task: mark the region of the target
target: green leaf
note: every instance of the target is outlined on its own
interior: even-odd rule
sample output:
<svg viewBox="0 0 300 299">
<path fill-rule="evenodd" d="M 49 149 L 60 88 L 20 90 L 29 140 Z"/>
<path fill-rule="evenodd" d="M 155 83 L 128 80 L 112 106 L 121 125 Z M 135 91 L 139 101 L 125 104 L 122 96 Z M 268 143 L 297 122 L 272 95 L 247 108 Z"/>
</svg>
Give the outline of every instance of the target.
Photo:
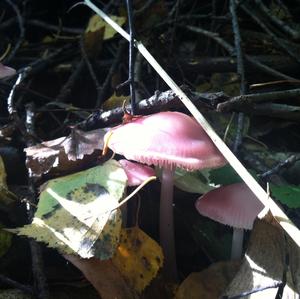
<svg viewBox="0 0 300 299">
<path fill-rule="evenodd" d="M 227 165 L 223 166 L 225 167 L 210 170 L 210 172 L 209 179 L 211 184 L 218 185 L 227 185 L 236 183 L 240 182 L 244 182 L 243 181 L 240 177 L 235 171 L 228 163 Z"/>
<path fill-rule="evenodd" d="M 174 176 L 174 185 L 178 188 L 186 192 L 196 193 L 203 194 L 213 189 L 215 188 L 211 186 L 210 186 L 207 178 L 208 174 L 208 170 L 202 171 L 188 171 L 178 168 L 177 167 Z"/>
<path fill-rule="evenodd" d="M 271 191 L 273 196 L 282 203 L 286 205 L 290 208 L 300 208 L 300 187 L 293 185 L 275 186 L 277 185 L 270 184 Z"/>
<path fill-rule="evenodd" d="M 236 183 L 243 182 L 241 178 L 232 167 L 228 164 L 220 168 L 215 169 L 211 169 L 209 175 L 209 183 L 214 186 L 224 185 L 228 185 Z M 256 173 L 251 169 L 252 170 L 248 170 L 251 175 L 256 179 Z"/>
<path fill-rule="evenodd" d="M 40 196 L 39 204 L 32 223 L 21 228 L 9 230 L 20 235 L 28 236 L 45 243 L 50 247 L 55 248 L 65 254 L 77 254 L 84 258 L 97 257 L 101 259 L 106 259 L 111 258 L 118 244 L 121 226 L 121 212 L 116 207 L 123 194 L 126 187 L 127 177 L 124 171 L 117 161 L 111 160 L 102 165 L 77 173 L 56 179 L 50 181 L 43 186 L 43 190 Z"/>
<path fill-rule="evenodd" d="M 114 199 L 119 200 L 122 196 L 124 192 L 124 185 L 127 181 L 127 178 L 123 169 L 116 160 L 110 160 L 102 165 L 70 175 L 48 181 L 47 183 L 43 185 L 39 203 L 35 216 L 37 217 L 41 217 L 53 211 L 53 210 L 59 203 L 56 198 L 52 196 L 49 192 L 44 192 L 45 189 L 55 189 L 55 192 L 60 196 L 67 198 L 71 196 L 70 191 L 75 197 L 74 190 L 80 193 L 78 190 L 79 187 L 85 187 L 88 185 L 99 185 L 105 188 Z M 80 201 L 80 197 L 76 200 Z"/>
</svg>

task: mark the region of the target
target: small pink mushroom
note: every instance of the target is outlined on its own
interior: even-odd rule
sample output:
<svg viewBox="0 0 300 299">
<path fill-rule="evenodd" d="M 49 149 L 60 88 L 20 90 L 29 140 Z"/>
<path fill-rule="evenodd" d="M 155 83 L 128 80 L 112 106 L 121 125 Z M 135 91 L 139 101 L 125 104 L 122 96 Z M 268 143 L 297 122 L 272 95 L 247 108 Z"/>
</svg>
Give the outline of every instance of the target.
<svg viewBox="0 0 300 299">
<path fill-rule="evenodd" d="M 141 184 L 151 176 L 155 176 L 155 172 L 154 169 L 148 166 L 139 163 L 135 163 L 127 160 L 126 159 L 122 159 L 118 161 L 120 163 L 124 170 L 127 176 L 128 180 L 127 184 L 129 185 L 127 186 L 137 186 Z"/>
<path fill-rule="evenodd" d="M 0 79 L 1 79 L 12 76 L 16 74 L 16 70 L 10 67 L 6 66 L 1 63 L 0 64 Z"/>
<path fill-rule="evenodd" d="M 264 207 L 245 183 L 230 184 L 232 185 L 223 186 L 208 192 L 198 199 L 195 204 L 196 208 L 200 214 L 223 224 L 233 227 L 233 235 L 231 255 L 231 259 L 239 259 L 242 253 L 243 237 L 243 229 L 252 229 L 253 223 L 258 214 L 262 211 Z"/>
<path fill-rule="evenodd" d="M 176 167 L 178 167 L 189 170 L 217 167 L 224 165 L 226 161 L 200 125 L 192 118 L 185 114 L 177 112 L 163 112 L 147 116 L 142 116 L 135 119 L 128 123 L 115 127 L 105 136 L 108 146 L 116 153 L 124 155 L 127 159 L 136 161 L 150 165 L 156 165 L 162 167 L 160 211 L 160 242 L 164 252 L 165 260 L 165 267 L 167 279 L 174 281 L 177 279 L 177 271 L 175 255 L 173 219 L 173 174 Z"/>
</svg>

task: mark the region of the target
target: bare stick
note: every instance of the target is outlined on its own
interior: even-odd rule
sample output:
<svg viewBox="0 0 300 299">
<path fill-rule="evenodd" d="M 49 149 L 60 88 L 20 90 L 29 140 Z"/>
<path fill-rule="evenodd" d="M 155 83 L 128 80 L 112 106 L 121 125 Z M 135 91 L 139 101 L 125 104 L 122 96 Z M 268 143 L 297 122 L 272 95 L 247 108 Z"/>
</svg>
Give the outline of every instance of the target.
<svg viewBox="0 0 300 299">
<path fill-rule="evenodd" d="M 235 45 L 237 60 L 237 72 L 239 76 L 240 80 L 240 93 L 241 95 L 246 94 L 247 89 L 247 85 L 245 75 L 243 52 L 241 45 L 241 39 L 239 26 L 238 19 L 236 11 L 236 5 L 235 0 L 230 0 L 230 10 L 232 18 L 232 29 L 233 27 Z M 234 143 L 233 149 L 234 153 L 237 153 L 238 149 L 242 142 L 242 135 L 244 124 L 244 114 L 241 112 L 238 113 L 237 131 Z"/>
<path fill-rule="evenodd" d="M 281 91 L 270 92 L 257 94 L 253 94 L 243 95 L 231 98 L 230 100 L 222 103 L 218 104 L 217 109 L 222 112 L 229 111 L 232 109 L 237 109 L 237 108 L 256 103 L 280 100 L 284 98 L 292 98 L 299 97 L 300 95 L 300 88 L 296 88 L 298 89 L 294 89 Z"/>
<path fill-rule="evenodd" d="M 131 112 L 134 116 L 137 112 L 137 109 L 135 95 L 135 87 L 134 66 L 135 62 L 134 51 L 134 33 L 133 20 L 132 5 L 132 1 L 130 0 L 126 0 L 127 11 L 128 17 L 128 21 L 130 37 L 129 44 L 129 74 L 128 79 L 130 86 L 131 106 Z"/>
</svg>

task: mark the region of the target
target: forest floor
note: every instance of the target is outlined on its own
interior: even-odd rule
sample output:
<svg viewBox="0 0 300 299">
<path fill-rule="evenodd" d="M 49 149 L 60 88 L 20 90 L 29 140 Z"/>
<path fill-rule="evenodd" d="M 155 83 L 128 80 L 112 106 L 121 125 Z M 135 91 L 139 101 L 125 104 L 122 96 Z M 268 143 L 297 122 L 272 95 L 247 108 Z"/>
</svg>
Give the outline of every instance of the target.
<svg viewBox="0 0 300 299">
<path fill-rule="evenodd" d="M 162 221 L 159 217 L 162 173 L 157 167 L 153 170 L 157 179 L 150 181 L 123 206 L 115 207 L 137 187 L 129 187 L 123 167 L 117 162 L 123 152 L 113 157 L 106 145 L 110 146 L 110 129 L 122 123 L 138 122 L 145 116 L 167 111 L 177 111 L 191 115 L 176 92 L 162 78 L 163 71 L 157 72 L 138 49 L 132 39 L 130 43 L 93 11 L 89 1 L 72 1 L 5 0 L 0 3 L 0 179 L 0 225 L 7 230 L 0 231 L 0 298 L 104 298 L 269 298 L 299 298 L 300 286 L 300 170 L 300 0 L 236 1 L 178 1 L 129 0 L 125 1 L 93 1 L 96 5 L 135 39 L 143 44 L 207 120 L 217 134 L 270 197 L 264 199 L 276 204 L 281 209 L 268 211 L 253 222 L 259 212 L 251 216 L 249 201 L 258 201 L 251 192 L 256 185 L 245 179 L 233 161 L 219 148 L 229 163 L 221 168 L 190 171 L 177 168 L 174 172 L 174 201 L 173 206 L 176 256 L 175 275 L 168 272 L 169 258 L 158 234 Z M 252 217 L 245 231 L 242 257 L 232 260 L 230 256 L 233 239 L 233 224 L 200 215 L 196 208 L 212 190 L 220 191 L 224 202 L 218 204 L 225 213 L 230 210 L 226 200 L 227 185 L 239 184 L 243 188 L 232 195 L 243 207 L 231 217 L 231 223 L 238 221 L 234 219 Z M 134 140 L 134 136 L 127 135 L 122 140 Z M 112 206 L 109 214 L 103 211 Z"/>
</svg>

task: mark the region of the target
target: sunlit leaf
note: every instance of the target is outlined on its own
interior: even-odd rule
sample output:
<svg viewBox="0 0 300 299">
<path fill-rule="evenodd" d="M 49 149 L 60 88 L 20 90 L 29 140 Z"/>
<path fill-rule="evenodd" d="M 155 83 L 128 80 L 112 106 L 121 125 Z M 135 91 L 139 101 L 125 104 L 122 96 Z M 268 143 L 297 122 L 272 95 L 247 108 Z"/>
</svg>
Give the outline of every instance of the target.
<svg viewBox="0 0 300 299">
<path fill-rule="evenodd" d="M 201 298 L 212 299 L 220 298 L 223 292 L 226 288 L 235 275 L 240 265 L 240 262 L 229 261 L 231 262 L 222 262 L 216 263 L 209 267 L 209 268 L 197 273 L 191 273 L 181 284 L 176 292 L 175 299 L 197 299 Z"/>
<path fill-rule="evenodd" d="M 66 254 L 77 254 L 84 258 L 95 256 L 101 259 L 107 259 L 112 256 L 118 243 L 121 226 L 121 219 L 120 210 L 116 208 L 119 200 L 123 195 L 127 180 L 126 174 L 120 165 L 114 160 L 110 160 L 104 164 L 84 171 L 50 181 L 43 186 L 43 191 L 41 192 L 39 204 L 32 223 L 21 228 L 10 230 L 20 235 L 32 237 L 39 241 L 46 243 L 50 247 L 55 248 Z"/>
<path fill-rule="evenodd" d="M 104 28 L 104 34 L 103 39 L 106 40 L 112 38 L 117 32 L 106 22 L 100 17 L 97 15 L 93 15 L 90 19 L 88 25 L 86 29 L 86 33 L 93 32 L 95 32 Z M 122 17 L 110 15 L 110 18 L 114 21 L 119 25 L 121 26 L 125 24 L 126 20 L 126 18 L 124 17 Z"/>
<path fill-rule="evenodd" d="M 197 193 L 202 194 L 214 189 L 214 187 L 210 185 L 207 176 L 209 172 L 206 170 L 202 172 L 203 171 L 188 171 L 178 168 L 176 168 L 174 176 L 174 185 L 178 188 L 184 191 L 193 193 Z"/>
<path fill-rule="evenodd" d="M 298 298 L 300 290 L 300 273 L 299 269 L 300 255 L 300 249 L 290 238 L 286 236 L 283 230 L 276 224 L 275 225 L 265 222 L 270 220 L 273 221 L 273 217 L 269 215 L 262 220 L 256 221 L 253 228 L 246 253 L 241 266 L 237 274 L 231 282 L 223 295 L 227 298 L 237 298 L 244 294 L 252 294 L 247 298 L 277 298 L 279 293 L 283 292 L 282 298 Z"/>
<path fill-rule="evenodd" d="M 300 208 L 300 186 L 290 185 L 277 186 L 273 184 L 270 184 L 272 195 L 278 200 L 282 203 L 286 205 L 290 208 Z"/>
<path fill-rule="evenodd" d="M 122 230 L 120 244 L 113 259 L 114 264 L 135 291 L 140 292 L 147 286 L 156 275 L 163 262 L 163 256 L 161 247 L 157 243 L 141 230 L 137 227 Z"/>
</svg>

